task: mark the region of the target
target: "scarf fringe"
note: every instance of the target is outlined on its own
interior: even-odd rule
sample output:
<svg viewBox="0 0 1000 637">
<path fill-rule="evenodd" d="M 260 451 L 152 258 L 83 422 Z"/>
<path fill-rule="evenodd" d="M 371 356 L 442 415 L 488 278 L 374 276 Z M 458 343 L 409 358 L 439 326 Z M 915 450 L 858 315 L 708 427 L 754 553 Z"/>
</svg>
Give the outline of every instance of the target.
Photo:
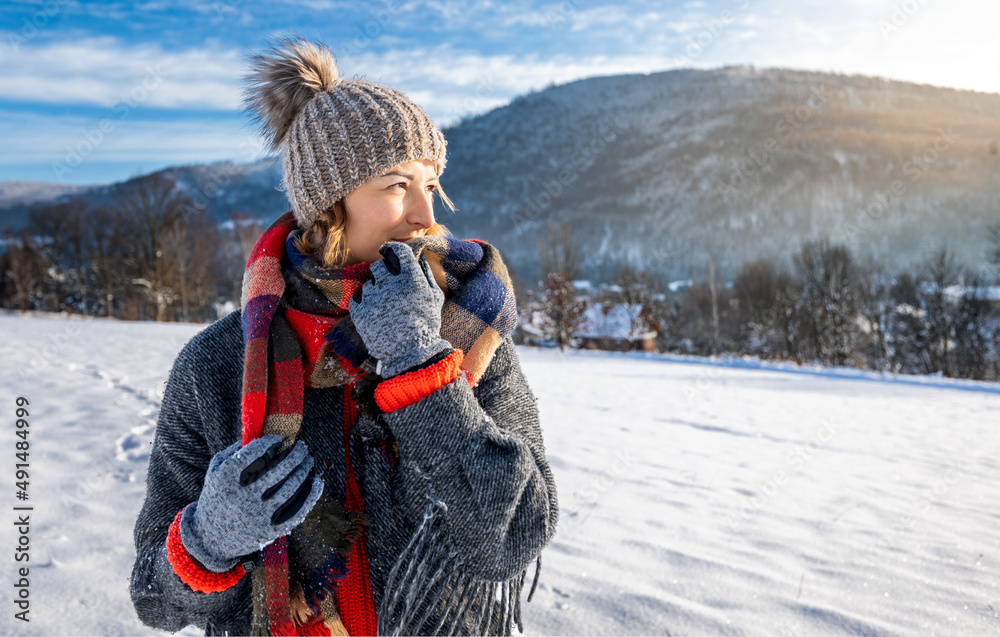
<svg viewBox="0 0 1000 637">
<path fill-rule="evenodd" d="M 473 635 L 511 635 L 514 625 L 523 633 L 520 599 L 528 568 L 507 581 L 499 582 L 485 580 L 464 571 L 463 566 L 447 537 L 444 520 L 447 505 L 432 495 L 429 485 L 428 502 L 420 525 L 390 571 L 378 614 L 378 634 L 395 636 L 421 634 L 444 635 L 468 634 Z M 537 584 L 541 561 L 539 555 L 528 601 L 533 595 Z M 428 631 L 426 625 L 432 614 L 440 614 L 440 619 Z"/>
</svg>

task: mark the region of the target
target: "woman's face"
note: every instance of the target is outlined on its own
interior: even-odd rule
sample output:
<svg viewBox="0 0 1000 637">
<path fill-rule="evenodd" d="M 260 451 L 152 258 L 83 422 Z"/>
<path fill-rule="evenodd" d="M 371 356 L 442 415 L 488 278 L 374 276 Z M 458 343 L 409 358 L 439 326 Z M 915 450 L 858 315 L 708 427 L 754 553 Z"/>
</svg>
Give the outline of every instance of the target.
<svg viewBox="0 0 1000 637">
<path fill-rule="evenodd" d="M 382 175 L 369 180 L 346 195 L 344 202 L 346 217 L 346 235 L 349 253 L 346 265 L 353 265 L 362 262 L 373 262 L 383 258 L 378 250 L 383 243 L 390 241 L 404 241 L 422 235 L 434 225 L 433 202 L 438 180 L 435 165 L 431 160 L 421 159 L 400 164 L 390 169 Z"/>
</svg>

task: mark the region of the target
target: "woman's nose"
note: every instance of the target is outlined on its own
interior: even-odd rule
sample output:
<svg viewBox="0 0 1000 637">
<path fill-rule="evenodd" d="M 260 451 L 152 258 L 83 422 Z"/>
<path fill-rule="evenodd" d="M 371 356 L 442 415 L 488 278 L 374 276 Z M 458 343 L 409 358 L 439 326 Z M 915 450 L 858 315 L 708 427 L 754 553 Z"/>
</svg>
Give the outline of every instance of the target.
<svg viewBox="0 0 1000 637">
<path fill-rule="evenodd" d="M 406 219 L 408 223 L 426 229 L 431 228 L 434 224 L 433 197 L 428 191 L 409 198 Z"/>
</svg>

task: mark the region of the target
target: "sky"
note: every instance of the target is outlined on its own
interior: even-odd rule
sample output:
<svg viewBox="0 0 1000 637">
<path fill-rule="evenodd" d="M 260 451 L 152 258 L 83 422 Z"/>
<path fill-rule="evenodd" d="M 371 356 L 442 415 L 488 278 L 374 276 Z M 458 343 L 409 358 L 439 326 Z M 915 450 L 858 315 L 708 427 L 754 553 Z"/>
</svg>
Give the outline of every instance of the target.
<svg viewBox="0 0 1000 637">
<path fill-rule="evenodd" d="M 0 180 L 21 179 L 70 184 L 111 183 L 168 166 L 228 160 L 244 163 L 264 157 L 262 141 L 241 108 L 241 82 L 249 57 L 277 37 L 297 35 L 327 44 L 335 55 L 342 75 L 383 82 L 408 94 L 443 128 L 503 105 L 520 94 L 587 77 L 733 65 L 748 65 L 862 74 L 983 92 L 1000 92 L 1000 39 L 994 36 L 1000 20 L 1000 3 L 978 0 L 838 0 L 703 0 L 680 2 L 573 0 L 534 3 L 521 0 L 375 0 L 371 2 L 328 0 L 253 2 L 230 0 L 107 2 L 47 0 L 40 2 L 0 1 Z"/>
</svg>

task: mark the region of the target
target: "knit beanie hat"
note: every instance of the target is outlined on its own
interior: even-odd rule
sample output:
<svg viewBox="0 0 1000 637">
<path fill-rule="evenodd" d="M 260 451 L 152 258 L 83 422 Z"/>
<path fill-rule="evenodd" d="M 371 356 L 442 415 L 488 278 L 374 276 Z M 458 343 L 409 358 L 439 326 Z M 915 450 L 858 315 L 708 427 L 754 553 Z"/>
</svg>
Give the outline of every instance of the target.
<svg viewBox="0 0 1000 637">
<path fill-rule="evenodd" d="M 446 164 L 446 142 L 442 134 L 423 110 L 400 92 L 381 84 L 357 79 L 346 80 L 339 76 L 335 58 L 324 44 L 315 45 L 299 38 L 277 40 L 266 52 L 251 57 L 251 71 L 245 78 L 245 108 L 259 125 L 271 152 L 282 150 L 283 184 L 299 227 L 305 232 L 331 206 L 359 185 L 398 164 L 413 160 L 429 159 L 435 162 L 439 176 Z"/>
</svg>

